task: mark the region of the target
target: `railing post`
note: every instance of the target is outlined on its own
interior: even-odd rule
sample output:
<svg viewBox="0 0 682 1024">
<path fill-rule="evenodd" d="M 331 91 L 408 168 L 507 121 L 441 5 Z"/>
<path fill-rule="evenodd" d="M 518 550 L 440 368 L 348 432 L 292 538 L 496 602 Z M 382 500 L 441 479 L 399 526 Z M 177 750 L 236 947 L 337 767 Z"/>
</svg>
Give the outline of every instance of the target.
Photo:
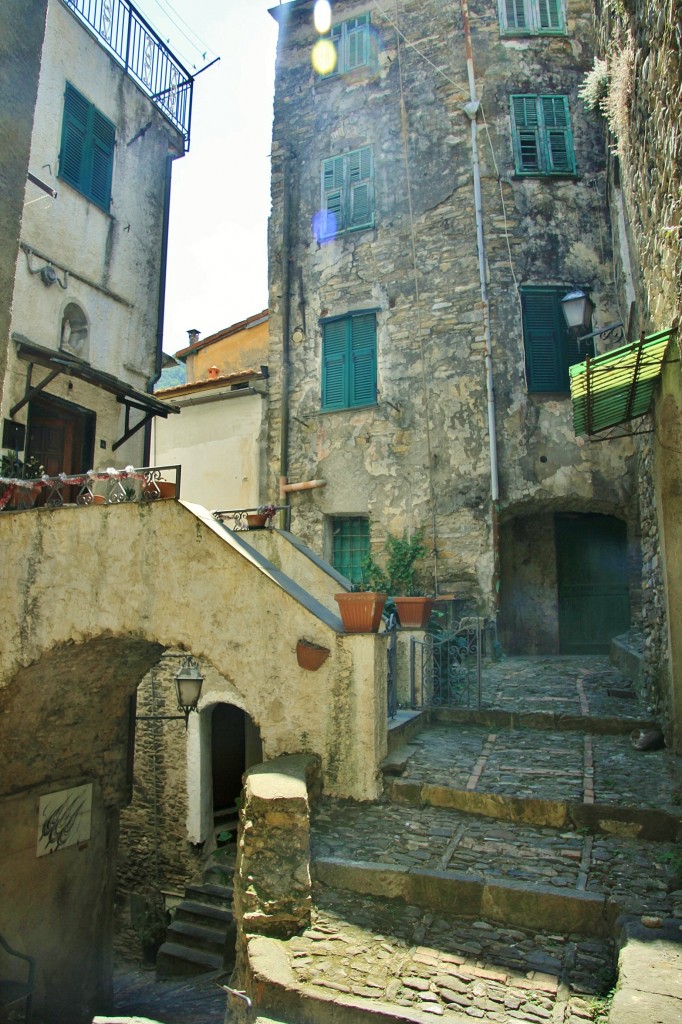
<svg viewBox="0 0 682 1024">
<path fill-rule="evenodd" d="M 128 3 L 127 8 L 128 20 L 126 38 L 126 48 L 124 60 L 124 68 L 127 74 L 129 67 L 129 61 L 132 25 L 132 13 L 130 5 Z M 125 3 L 123 6 L 126 7 Z"/>
</svg>

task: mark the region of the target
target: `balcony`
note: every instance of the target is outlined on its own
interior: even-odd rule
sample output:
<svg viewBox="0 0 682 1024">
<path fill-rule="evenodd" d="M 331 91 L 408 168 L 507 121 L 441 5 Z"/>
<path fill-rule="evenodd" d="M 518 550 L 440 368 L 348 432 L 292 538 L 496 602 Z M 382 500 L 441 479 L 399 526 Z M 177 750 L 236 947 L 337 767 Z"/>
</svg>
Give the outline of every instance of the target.
<svg viewBox="0 0 682 1024">
<path fill-rule="evenodd" d="M 193 85 L 193 77 L 180 63 L 129 0 L 64 0 L 67 7 L 94 32 L 104 47 L 160 110 L 182 134 L 185 142 L 185 150 L 189 149 Z"/>
</svg>

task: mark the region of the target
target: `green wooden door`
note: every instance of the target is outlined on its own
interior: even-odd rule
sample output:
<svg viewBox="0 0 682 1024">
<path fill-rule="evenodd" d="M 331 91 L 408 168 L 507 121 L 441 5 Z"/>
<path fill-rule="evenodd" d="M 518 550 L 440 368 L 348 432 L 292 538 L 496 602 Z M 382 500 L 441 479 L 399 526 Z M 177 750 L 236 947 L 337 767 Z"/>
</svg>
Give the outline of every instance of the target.
<svg viewBox="0 0 682 1024">
<path fill-rule="evenodd" d="M 610 639 L 628 630 L 630 621 L 627 569 L 627 540 L 625 523 L 614 517 L 590 514 L 562 515 L 555 516 L 559 617 L 560 652 L 566 654 L 608 654 Z"/>
</svg>

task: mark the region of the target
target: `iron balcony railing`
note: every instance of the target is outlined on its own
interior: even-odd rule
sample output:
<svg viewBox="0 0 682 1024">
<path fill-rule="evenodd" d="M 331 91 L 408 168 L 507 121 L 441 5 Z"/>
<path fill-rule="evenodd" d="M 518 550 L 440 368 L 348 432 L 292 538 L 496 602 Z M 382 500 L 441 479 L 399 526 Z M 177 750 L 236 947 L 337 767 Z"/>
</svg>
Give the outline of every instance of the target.
<svg viewBox="0 0 682 1024">
<path fill-rule="evenodd" d="M 64 0 L 65 4 L 88 26 L 95 32 L 105 47 L 138 85 L 181 132 L 185 141 L 185 150 L 189 149 L 193 86 L 193 77 L 180 63 L 129 0 Z"/>
<path fill-rule="evenodd" d="M 84 474 L 50 476 L 46 474 L 39 478 L 29 480 L 0 477 L 0 511 L 18 511 L 39 508 L 59 508 L 67 505 L 86 506 L 99 505 L 116 505 L 128 502 L 149 502 L 164 498 L 180 498 L 181 465 L 136 468 L 130 465 L 123 469 L 109 468 L 102 470 L 90 470 Z"/>
</svg>

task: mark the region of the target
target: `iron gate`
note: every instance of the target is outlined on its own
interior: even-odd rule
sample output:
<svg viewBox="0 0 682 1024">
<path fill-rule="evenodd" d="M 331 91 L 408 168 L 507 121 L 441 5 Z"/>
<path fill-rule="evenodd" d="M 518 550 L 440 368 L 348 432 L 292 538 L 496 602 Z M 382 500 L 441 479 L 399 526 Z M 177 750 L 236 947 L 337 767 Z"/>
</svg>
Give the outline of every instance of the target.
<svg viewBox="0 0 682 1024">
<path fill-rule="evenodd" d="M 410 683 L 413 706 L 434 707 L 473 707 L 480 710 L 482 679 L 481 654 L 482 635 L 480 619 L 459 622 L 459 627 L 453 631 L 439 635 L 426 634 L 423 640 L 412 637 L 410 641 Z"/>
</svg>

